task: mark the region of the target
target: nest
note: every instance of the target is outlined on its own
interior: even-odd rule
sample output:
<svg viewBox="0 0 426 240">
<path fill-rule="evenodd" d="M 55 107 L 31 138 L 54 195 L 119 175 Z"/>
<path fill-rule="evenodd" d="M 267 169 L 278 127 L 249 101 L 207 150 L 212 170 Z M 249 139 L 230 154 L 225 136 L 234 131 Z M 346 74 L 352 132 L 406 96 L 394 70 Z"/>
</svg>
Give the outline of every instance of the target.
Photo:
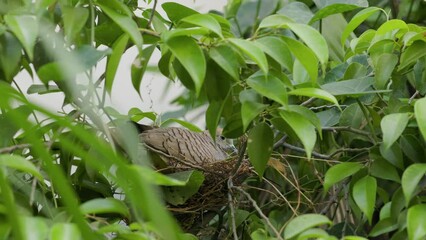
<svg viewBox="0 0 426 240">
<path fill-rule="evenodd" d="M 244 159 L 238 167 L 238 157 L 232 159 L 208 163 L 196 168 L 204 173 L 205 180 L 196 194 L 195 194 L 183 204 L 176 206 L 169 206 L 169 210 L 174 214 L 176 218 L 180 223 L 183 229 L 194 233 L 203 228 L 203 225 L 209 222 L 208 214 L 212 212 L 214 217 L 222 208 L 228 204 L 228 181 L 232 181 L 232 184 L 238 186 L 250 175 L 251 171 L 249 162 Z M 188 167 L 175 167 L 172 172 L 188 170 Z"/>
</svg>

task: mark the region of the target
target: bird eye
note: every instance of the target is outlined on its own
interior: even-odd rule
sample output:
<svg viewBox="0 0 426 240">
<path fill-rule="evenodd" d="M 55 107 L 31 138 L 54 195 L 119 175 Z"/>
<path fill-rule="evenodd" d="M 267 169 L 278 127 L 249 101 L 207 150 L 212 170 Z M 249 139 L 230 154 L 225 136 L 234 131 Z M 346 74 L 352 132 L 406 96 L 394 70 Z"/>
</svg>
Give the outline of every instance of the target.
<svg viewBox="0 0 426 240">
<path fill-rule="evenodd" d="M 226 139 L 223 135 L 219 135 L 219 137 L 221 140 L 225 140 Z"/>
</svg>

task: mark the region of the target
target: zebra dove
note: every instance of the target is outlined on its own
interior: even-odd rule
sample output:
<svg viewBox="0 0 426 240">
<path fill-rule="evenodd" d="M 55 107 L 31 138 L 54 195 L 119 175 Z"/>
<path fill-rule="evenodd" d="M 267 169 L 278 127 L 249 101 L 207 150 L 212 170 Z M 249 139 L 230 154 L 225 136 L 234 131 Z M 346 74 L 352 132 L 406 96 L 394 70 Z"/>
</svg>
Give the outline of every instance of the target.
<svg viewBox="0 0 426 240">
<path fill-rule="evenodd" d="M 193 132 L 187 129 L 174 127 L 162 128 L 155 128 L 144 125 L 137 125 L 140 132 L 139 138 L 149 150 L 158 154 L 162 160 L 171 165 L 182 165 L 182 163 L 187 163 L 190 165 L 202 166 L 204 164 L 227 159 L 230 153 L 235 153 L 236 151 L 235 147 L 227 142 L 223 136 L 218 135 L 215 143 L 207 131 L 201 132 Z"/>
</svg>

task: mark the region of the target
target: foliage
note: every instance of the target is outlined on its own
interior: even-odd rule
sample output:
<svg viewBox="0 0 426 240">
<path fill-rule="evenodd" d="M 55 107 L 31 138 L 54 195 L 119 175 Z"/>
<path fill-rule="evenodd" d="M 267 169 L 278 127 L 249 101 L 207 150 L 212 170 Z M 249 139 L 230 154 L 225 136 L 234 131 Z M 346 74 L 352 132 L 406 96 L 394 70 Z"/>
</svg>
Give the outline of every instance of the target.
<svg viewBox="0 0 426 240">
<path fill-rule="evenodd" d="M 216 13 L 202 14 L 174 2 L 161 4 L 165 17 L 153 9 L 139 7 L 136 0 L 29 1 L 28 0 L 0 2 L 0 138 L 1 238 L 70 239 L 195 239 L 194 235 L 183 232 L 161 199 L 157 186 L 184 186 L 188 189 L 168 203 L 179 205 L 196 192 L 204 178 L 202 172 L 194 171 L 167 176 L 150 168 L 150 159 L 139 146 L 136 132 L 127 120 L 137 121 L 147 118 L 158 122 L 155 113 L 132 109 L 126 116 L 105 105 L 105 96 L 113 90 L 118 65 L 124 52 L 133 47 L 138 53 L 131 67 L 133 87 L 138 91 L 154 50 L 162 52 L 157 69 L 166 77 L 179 80 L 189 91 L 188 97 L 177 100 L 182 105 L 208 105 L 205 123 L 212 134 L 220 124 L 224 136 L 236 139 L 242 157 L 245 149 L 256 174 L 247 178 L 241 187 L 228 182 L 228 200 L 204 227 L 214 229 L 211 236 L 198 236 L 207 239 L 223 237 L 262 239 L 361 239 L 379 237 L 387 239 L 422 239 L 426 236 L 424 216 L 426 209 L 424 194 L 426 119 L 426 28 L 408 22 L 422 23 L 422 1 L 402 1 L 400 12 L 392 12 L 392 17 L 400 17 L 406 6 L 411 6 L 405 20 L 390 18 L 381 7 L 368 7 L 368 1 L 307 1 L 284 3 L 280 1 L 230 1 L 223 15 Z M 61 91 L 66 97 L 61 113 L 52 112 L 26 99 L 15 76 L 25 71 L 34 79 L 38 77 L 44 84 L 31 86 L 26 93 L 49 94 Z M 107 68 L 99 77 L 93 72 L 94 67 L 106 59 Z M 199 129 L 181 120 L 163 119 L 166 123 L 174 120 L 191 129 Z M 381 20 L 377 26 L 367 25 L 375 19 Z"/>
</svg>

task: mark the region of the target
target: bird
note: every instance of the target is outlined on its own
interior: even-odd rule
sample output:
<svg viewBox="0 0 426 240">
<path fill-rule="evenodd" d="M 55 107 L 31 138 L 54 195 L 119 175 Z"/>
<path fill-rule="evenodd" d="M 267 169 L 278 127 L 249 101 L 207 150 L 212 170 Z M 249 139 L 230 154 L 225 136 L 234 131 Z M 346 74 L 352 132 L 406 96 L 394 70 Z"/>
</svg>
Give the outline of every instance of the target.
<svg viewBox="0 0 426 240">
<path fill-rule="evenodd" d="M 141 124 L 135 124 L 140 133 L 139 136 L 140 142 L 152 153 L 156 154 L 169 166 L 201 166 L 219 161 L 225 160 L 237 152 L 235 147 L 224 138 L 218 131 L 215 142 L 207 131 L 199 132 L 194 132 L 184 128 L 174 127 L 159 128 Z"/>
</svg>

